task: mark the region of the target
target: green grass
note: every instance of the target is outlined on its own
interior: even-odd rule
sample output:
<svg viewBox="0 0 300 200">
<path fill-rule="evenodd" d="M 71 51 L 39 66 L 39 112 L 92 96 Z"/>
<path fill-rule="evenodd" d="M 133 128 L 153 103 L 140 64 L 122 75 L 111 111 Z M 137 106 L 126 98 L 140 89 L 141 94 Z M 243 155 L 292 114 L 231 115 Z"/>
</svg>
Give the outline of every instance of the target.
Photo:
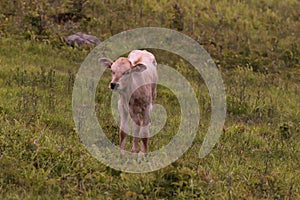
<svg viewBox="0 0 300 200">
<path fill-rule="evenodd" d="M 54 64 L 43 63 L 44 68 L 40 67 L 39 61 L 32 58 L 33 50 L 38 60 L 49 59 L 48 51 L 59 54 L 60 49 L 48 49 L 46 44 L 20 41 L 10 47 L 8 39 L 0 50 L 8 54 L 1 54 L 0 93 L 1 129 L 0 181 L 1 199 L 9 199 L 100 198 L 168 199 L 172 197 L 180 199 L 201 198 L 219 198 L 260 199 L 289 198 L 296 199 L 300 197 L 299 185 L 300 181 L 299 166 L 299 133 L 300 129 L 299 112 L 299 83 L 290 78 L 285 77 L 285 73 L 279 74 L 264 74 L 255 72 L 250 68 L 239 68 L 223 73 L 227 90 L 228 112 L 225 134 L 223 133 L 220 141 L 211 153 L 203 159 L 197 158 L 209 116 L 208 95 L 204 85 L 191 80 L 192 84 L 196 90 L 201 112 L 206 113 L 201 121 L 197 137 L 193 145 L 185 155 L 170 166 L 155 172 L 135 175 L 119 172 L 106 167 L 95 159 L 86 151 L 74 129 L 71 110 L 71 93 L 69 84 L 73 84 L 72 76 L 66 68 L 53 68 Z M 168 120 L 162 136 L 158 135 L 150 140 L 150 149 L 157 149 L 169 141 L 179 123 L 176 117 L 176 106 L 171 109 L 169 101 L 173 98 L 171 92 L 159 86 L 157 101 L 165 106 L 172 118 Z M 103 109 L 99 119 L 110 139 L 118 145 L 117 126 L 111 123 L 112 119 L 108 109 Z M 106 85 L 110 78 L 109 73 L 98 87 L 99 108 L 109 106 L 109 93 Z M 20 46 L 33 46 L 19 56 L 15 56 L 14 62 L 7 55 L 18 55 Z M 64 58 L 58 58 L 58 62 L 65 66 L 72 60 L 67 51 Z M 77 52 L 83 60 L 85 52 Z M 71 71 L 78 66 L 74 61 Z"/>
<path fill-rule="evenodd" d="M 156 2 L 123 0 L 116 4 L 112 1 L 90 1 L 82 12 L 88 16 L 93 16 L 91 21 L 83 21 L 76 23 L 57 24 L 51 21 L 50 15 L 70 8 L 70 4 L 65 1 L 56 10 L 45 2 L 39 4 L 49 18 L 43 34 L 39 35 L 32 21 L 36 11 L 30 7 L 18 7 L 24 11 L 27 18 L 23 22 L 21 14 L 16 12 L 12 2 L 1 6 L 0 23 L 0 199 L 300 199 L 300 113 L 299 26 L 298 1 L 224 1 L 192 1 L 188 3 L 179 0 L 179 11 L 174 8 L 175 2 L 161 0 Z M 90 49 L 79 50 L 65 46 L 59 39 L 62 35 L 78 30 L 91 31 L 104 40 L 111 35 L 127 29 L 143 26 L 161 26 L 179 30 L 184 23 L 182 32 L 192 37 L 202 44 L 211 55 L 222 73 L 227 95 L 227 108 L 226 129 L 214 149 L 202 160 L 197 157 L 205 134 L 208 128 L 211 111 L 209 94 L 202 79 L 190 65 L 176 56 L 157 50 L 153 51 L 160 63 L 168 64 L 184 75 L 196 92 L 201 114 L 200 126 L 193 144 L 183 156 L 169 166 L 154 172 L 143 174 L 130 174 L 114 170 L 104 165 L 91 156 L 82 144 L 76 131 L 72 116 L 72 90 L 75 74 Z M 179 105 L 171 91 L 159 85 L 157 102 L 165 107 L 168 117 L 167 122 L 161 133 L 150 139 L 150 150 L 156 150 L 169 142 L 177 130 L 179 121 Z M 107 87 L 111 75 L 107 71 L 98 85 L 96 99 L 96 109 L 99 121 L 105 133 L 112 142 L 118 145 L 118 126 L 114 122 L 109 109 L 111 92 Z M 131 141 L 129 137 L 126 148 L 130 150 Z"/>
</svg>

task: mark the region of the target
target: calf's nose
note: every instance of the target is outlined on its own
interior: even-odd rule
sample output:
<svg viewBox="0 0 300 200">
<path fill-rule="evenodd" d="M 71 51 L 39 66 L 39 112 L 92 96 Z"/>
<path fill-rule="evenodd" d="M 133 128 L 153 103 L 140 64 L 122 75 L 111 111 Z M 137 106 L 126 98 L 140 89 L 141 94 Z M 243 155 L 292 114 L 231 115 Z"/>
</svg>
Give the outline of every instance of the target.
<svg viewBox="0 0 300 200">
<path fill-rule="evenodd" d="M 115 83 L 110 83 L 110 87 L 113 91 L 116 87 L 118 85 Z"/>
</svg>

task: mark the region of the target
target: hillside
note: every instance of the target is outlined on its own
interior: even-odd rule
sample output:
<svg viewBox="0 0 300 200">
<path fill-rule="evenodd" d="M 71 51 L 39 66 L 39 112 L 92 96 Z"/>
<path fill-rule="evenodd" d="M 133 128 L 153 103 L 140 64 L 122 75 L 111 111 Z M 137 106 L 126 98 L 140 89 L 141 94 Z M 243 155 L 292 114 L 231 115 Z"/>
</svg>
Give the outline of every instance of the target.
<svg viewBox="0 0 300 200">
<path fill-rule="evenodd" d="M 250 1 L 224 0 L 211 1 L 121 0 L 88 1 L 84 0 L 73 1 L 69 0 L 0 1 L 0 199 L 257 199 L 300 199 L 300 112 L 300 16 L 299 12 L 300 2 L 295 0 Z M 204 47 L 213 59 L 222 75 L 226 90 L 227 107 L 226 128 L 216 146 L 205 158 L 199 159 L 198 153 L 209 124 L 211 110 L 209 93 L 202 79 L 188 63 L 177 56 L 162 51 L 150 49 L 157 57 L 158 61 L 174 68 L 186 78 L 196 92 L 201 116 L 200 124 L 194 143 L 183 156 L 169 166 L 154 172 L 142 174 L 129 174 L 109 168 L 91 156 L 80 141 L 72 118 L 72 92 L 75 76 L 81 64 L 92 49 L 88 47 L 81 49 L 68 47 L 62 39 L 66 36 L 80 31 L 97 36 L 103 41 L 116 34 L 133 28 L 150 26 L 169 28 L 188 35 Z M 169 117 L 161 133 L 150 139 L 150 150 L 156 150 L 168 143 L 178 129 L 180 117 L 180 108 L 172 91 L 165 87 L 159 85 L 157 103 L 165 107 Z M 118 125 L 114 123 L 110 107 L 111 93 L 106 86 L 110 80 L 110 74 L 105 72 L 103 79 L 98 86 L 95 102 L 98 119 L 109 139 L 118 146 Z M 130 138 L 126 148 L 130 149 Z"/>
</svg>

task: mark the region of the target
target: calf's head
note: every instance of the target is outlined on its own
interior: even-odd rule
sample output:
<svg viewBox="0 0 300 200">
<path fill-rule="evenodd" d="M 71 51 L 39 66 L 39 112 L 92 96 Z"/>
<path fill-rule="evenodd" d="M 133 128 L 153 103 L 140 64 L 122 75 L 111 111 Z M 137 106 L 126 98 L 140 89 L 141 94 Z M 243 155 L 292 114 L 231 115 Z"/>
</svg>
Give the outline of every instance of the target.
<svg viewBox="0 0 300 200">
<path fill-rule="evenodd" d="M 104 66 L 112 71 L 112 79 L 109 85 L 109 88 L 113 90 L 120 91 L 125 89 L 131 82 L 133 76 L 145 70 L 146 70 L 146 66 L 142 64 L 138 64 L 133 66 L 131 62 L 126 58 L 122 57 L 120 57 L 114 62 L 107 58 L 100 58 L 99 61 L 100 65 Z"/>
</svg>

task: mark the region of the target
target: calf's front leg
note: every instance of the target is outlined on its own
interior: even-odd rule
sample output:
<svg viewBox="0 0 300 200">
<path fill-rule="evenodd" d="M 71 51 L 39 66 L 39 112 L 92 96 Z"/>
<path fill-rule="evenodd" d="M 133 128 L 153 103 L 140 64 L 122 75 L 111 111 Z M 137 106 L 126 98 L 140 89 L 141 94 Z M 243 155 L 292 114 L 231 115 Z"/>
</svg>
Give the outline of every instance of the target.
<svg viewBox="0 0 300 200">
<path fill-rule="evenodd" d="M 125 144 L 125 140 L 127 135 L 129 131 L 128 122 L 128 112 L 124 107 L 120 99 L 118 102 L 118 108 L 120 116 L 121 123 L 120 126 L 120 145 L 121 153 L 124 153 Z"/>
<path fill-rule="evenodd" d="M 141 152 L 146 153 L 147 153 L 148 149 L 149 131 L 149 125 L 148 125 L 144 127 L 141 127 L 141 137 L 142 143 L 141 148 Z"/>
</svg>

